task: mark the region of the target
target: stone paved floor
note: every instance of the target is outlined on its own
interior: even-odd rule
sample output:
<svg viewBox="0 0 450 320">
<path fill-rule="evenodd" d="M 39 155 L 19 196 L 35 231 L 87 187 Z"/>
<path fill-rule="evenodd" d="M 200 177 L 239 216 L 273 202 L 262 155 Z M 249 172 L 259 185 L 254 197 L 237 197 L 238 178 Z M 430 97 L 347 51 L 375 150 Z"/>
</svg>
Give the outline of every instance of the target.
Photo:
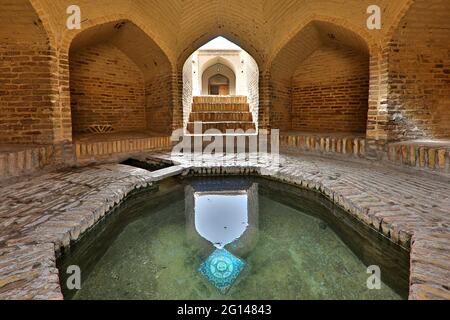
<svg viewBox="0 0 450 320">
<path fill-rule="evenodd" d="M 280 168 L 259 163 L 254 158 L 247 161 L 228 159 L 224 162 L 216 159 L 202 159 L 197 163 L 179 158 L 178 162 L 185 172 L 201 174 L 258 172 L 275 178 L 319 190 L 343 206 L 364 222 L 379 230 L 394 241 L 411 249 L 411 276 L 410 299 L 450 299 L 450 179 L 439 176 L 421 176 L 399 171 L 394 168 L 375 166 L 370 164 L 336 160 L 304 155 L 282 155 Z M 78 237 L 135 188 L 146 186 L 158 180 L 157 174 L 121 165 L 111 164 L 68 170 L 61 170 L 7 186 L 0 186 L 0 299 L 62 299 L 55 263 L 55 252 Z M 141 157 L 156 157 L 168 158 L 164 154 L 148 154 Z M 172 172 L 178 174 L 181 170 L 179 166 Z"/>
</svg>

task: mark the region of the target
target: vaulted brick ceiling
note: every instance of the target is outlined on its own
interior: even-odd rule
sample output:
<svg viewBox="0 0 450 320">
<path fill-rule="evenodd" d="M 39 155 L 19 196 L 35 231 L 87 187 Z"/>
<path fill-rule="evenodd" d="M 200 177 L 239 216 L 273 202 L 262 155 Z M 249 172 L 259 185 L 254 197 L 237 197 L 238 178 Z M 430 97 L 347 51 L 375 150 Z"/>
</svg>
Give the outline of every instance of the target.
<svg viewBox="0 0 450 320">
<path fill-rule="evenodd" d="M 366 32 L 367 7 L 374 1 L 364 0 L 347 0 L 343 1 L 329 0 L 248 0 L 244 2 L 240 0 L 221 1 L 217 0 L 167 0 L 161 1 L 139 0 L 80 0 L 76 3 L 81 7 L 83 24 L 90 26 L 122 19 L 128 19 L 137 25 L 152 38 L 165 53 L 173 65 L 181 66 L 186 58 L 200 46 L 215 37 L 222 35 L 236 43 L 251 54 L 260 65 L 269 65 L 271 61 L 286 44 L 311 21 L 328 21 L 352 30 L 362 30 L 360 34 Z M 66 8 L 74 2 L 67 0 L 30 0 L 48 26 L 48 33 L 53 35 L 57 44 L 74 32 L 66 30 L 65 23 L 67 17 Z M 382 41 L 398 21 L 401 13 L 411 0 L 380 0 L 376 3 L 383 9 L 383 30 L 370 32 L 371 42 Z M 334 30 L 337 34 L 340 30 Z"/>
<path fill-rule="evenodd" d="M 139 67 L 143 74 L 145 79 L 150 79 L 162 73 L 171 73 L 171 68 L 170 63 L 166 56 L 151 38 L 133 23 L 127 20 L 121 20 L 96 26 L 84 31 L 74 38 L 71 45 L 71 53 L 75 52 L 83 48 L 93 45 L 105 43 L 113 45 L 119 49 L 124 53 Z"/>
<path fill-rule="evenodd" d="M 27 42 L 31 43 L 36 42 L 45 42 L 47 41 L 45 29 L 39 21 L 39 17 L 29 0 L 0 0 L 0 38 L 2 43 L 13 42 Z"/>
<path fill-rule="evenodd" d="M 313 21 L 307 25 L 285 45 L 274 59 L 272 63 L 272 76 L 277 79 L 289 80 L 291 76 L 295 73 L 297 66 L 301 64 L 304 60 L 322 46 L 334 47 L 349 48 L 365 56 L 369 57 L 369 49 L 365 39 L 357 34 L 345 28 L 332 23 L 319 21 Z"/>
</svg>

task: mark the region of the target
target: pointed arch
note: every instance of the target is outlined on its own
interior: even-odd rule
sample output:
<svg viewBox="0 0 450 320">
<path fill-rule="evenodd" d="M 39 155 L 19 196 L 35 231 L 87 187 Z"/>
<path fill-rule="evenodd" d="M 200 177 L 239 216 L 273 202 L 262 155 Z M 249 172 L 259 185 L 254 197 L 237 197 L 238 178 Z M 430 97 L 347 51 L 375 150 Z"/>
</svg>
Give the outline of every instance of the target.
<svg viewBox="0 0 450 320">
<path fill-rule="evenodd" d="M 209 42 L 213 40 L 218 37 L 222 37 L 232 42 L 241 48 L 254 58 L 258 65 L 263 65 L 265 60 L 263 53 L 257 50 L 252 44 L 248 43 L 243 39 L 234 34 L 219 33 L 219 32 L 213 33 L 209 33 L 209 32 L 202 35 L 193 41 L 188 47 L 181 49 L 181 52 L 178 58 L 178 65 L 183 66 L 184 62 L 197 50 Z"/>
<path fill-rule="evenodd" d="M 230 72 L 224 75 L 230 79 L 231 86 L 230 95 L 246 96 L 254 123 L 258 125 L 259 109 L 259 67 L 257 63 L 249 53 L 242 49 L 236 48 L 220 49 L 221 48 L 214 49 L 210 48 L 202 49 L 205 43 L 203 44 L 184 61 L 183 60 L 182 68 L 179 72 L 179 77 L 183 79 L 180 93 L 182 104 L 178 110 L 182 117 L 182 125 L 185 129 L 189 121 L 189 116 L 191 112 L 192 104 L 194 96 L 203 95 L 210 90 L 203 89 L 208 83 L 207 79 L 204 79 L 204 71 L 210 71 L 211 67 L 221 64 L 224 68 L 228 68 Z M 207 75 L 214 76 L 214 72 Z"/>
<path fill-rule="evenodd" d="M 332 132 L 365 132 L 368 112 L 369 70 L 369 60 L 371 49 L 370 43 L 360 35 L 365 32 L 356 33 L 344 26 L 348 23 L 335 24 L 336 19 L 326 18 L 311 20 L 307 23 L 302 25 L 301 29 L 286 42 L 283 48 L 279 49 L 274 57 L 270 62 L 270 84 L 271 92 L 270 121 L 271 127 L 287 131 L 292 130 L 317 132 L 321 131 Z"/>
<path fill-rule="evenodd" d="M 314 14 L 305 19 L 302 19 L 298 25 L 294 27 L 279 45 L 275 47 L 269 55 L 269 57 L 267 60 L 268 65 L 270 66 L 279 54 L 282 49 L 286 47 L 288 43 L 292 41 L 299 33 L 313 23 L 319 22 L 332 24 L 339 28 L 342 28 L 352 32 L 365 42 L 367 47 L 371 51 L 373 47 L 375 47 L 378 45 L 375 37 L 373 37 L 367 29 L 363 27 L 358 27 L 346 20 L 341 18 L 321 15 L 317 14 Z"/>
<path fill-rule="evenodd" d="M 61 55 L 60 66 L 60 80 L 63 109 L 61 118 L 64 123 L 71 123 L 66 128 L 65 137 L 69 140 L 73 140 L 73 133 L 78 134 L 89 131 L 91 127 L 100 125 L 114 131 L 149 131 L 167 134 L 171 131 L 173 98 L 172 93 L 172 84 L 173 67 L 169 58 L 166 54 L 152 38 L 130 19 L 124 19 L 109 21 L 111 17 L 102 20 L 97 24 L 91 22 L 89 27 L 84 26 L 82 32 L 74 32 L 66 39 L 65 46 L 66 53 Z M 88 81 L 95 82 L 96 87 L 104 86 L 102 93 L 90 85 Z M 98 110 L 92 112 L 92 100 Z M 114 101 L 121 101 L 120 105 Z M 70 68 L 65 67 L 66 63 Z"/>
<path fill-rule="evenodd" d="M 450 22 L 449 17 L 450 3 L 445 1 L 430 5 L 429 1 L 416 0 L 409 2 L 398 16 L 398 22 L 394 25 L 395 29 L 388 34 L 387 51 L 386 59 L 388 68 L 387 73 L 389 80 L 387 98 L 389 102 L 386 109 L 388 114 L 389 140 L 402 140 L 423 138 L 432 139 L 450 139 L 450 90 L 448 85 L 450 65 L 450 50 L 447 42 L 450 37 Z"/>
</svg>

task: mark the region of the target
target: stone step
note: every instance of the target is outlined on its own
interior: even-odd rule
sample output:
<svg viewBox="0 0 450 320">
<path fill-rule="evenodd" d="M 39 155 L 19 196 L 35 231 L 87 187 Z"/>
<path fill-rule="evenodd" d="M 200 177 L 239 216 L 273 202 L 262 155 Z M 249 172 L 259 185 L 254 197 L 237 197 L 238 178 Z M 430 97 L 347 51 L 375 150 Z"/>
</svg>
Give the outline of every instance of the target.
<svg viewBox="0 0 450 320">
<path fill-rule="evenodd" d="M 229 103 L 238 104 L 247 103 L 247 97 L 245 96 L 194 96 L 193 99 L 193 103 L 195 104 L 199 103 L 214 104 L 219 103 L 217 104 Z"/>
<path fill-rule="evenodd" d="M 213 111 L 220 112 L 249 112 L 249 104 L 247 103 L 194 103 L 192 106 L 192 111 L 195 112 L 215 112 Z"/>
<path fill-rule="evenodd" d="M 253 121 L 251 112 L 243 112 L 225 111 L 213 112 L 192 112 L 190 115 L 190 122 L 194 122 L 198 121 L 203 122 L 218 122 L 222 121 L 226 122 L 233 121 L 240 121 L 249 122 Z"/>
<path fill-rule="evenodd" d="M 253 122 L 249 121 L 231 121 L 225 122 L 221 121 L 223 122 L 203 122 L 202 125 L 202 133 L 210 129 L 216 129 L 222 132 L 222 133 L 226 133 L 226 130 L 229 129 L 236 130 L 241 129 L 245 131 L 249 130 L 251 129 L 256 130 L 255 124 Z M 187 126 L 187 131 L 188 129 L 189 133 L 194 134 L 194 124 L 193 122 L 189 122 Z"/>
</svg>

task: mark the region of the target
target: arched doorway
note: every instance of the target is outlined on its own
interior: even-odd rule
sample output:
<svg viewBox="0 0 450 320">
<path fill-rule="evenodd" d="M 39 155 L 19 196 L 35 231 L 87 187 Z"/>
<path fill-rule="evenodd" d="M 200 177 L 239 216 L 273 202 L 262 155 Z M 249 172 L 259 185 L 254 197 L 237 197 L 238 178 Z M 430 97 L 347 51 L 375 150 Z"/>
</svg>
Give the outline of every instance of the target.
<svg viewBox="0 0 450 320">
<path fill-rule="evenodd" d="M 259 95 L 259 69 L 255 60 L 246 52 L 236 45 L 221 37 L 218 37 L 191 54 L 184 64 L 182 72 L 183 76 L 183 120 L 184 128 L 188 129 L 192 127 L 195 122 L 204 122 L 204 127 L 213 126 L 220 130 L 238 128 L 245 129 L 257 127 L 258 121 Z M 216 104 L 207 110 L 202 109 L 201 105 Z"/>
<path fill-rule="evenodd" d="M 208 94 L 211 95 L 218 95 L 222 96 L 229 95 L 230 93 L 230 81 L 226 76 L 219 74 L 217 74 L 209 78 L 208 83 Z"/>
<path fill-rule="evenodd" d="M 207 64 L 199 71 L 201 74 L 200 83 L 199 83 L 201 95 L 238 95 L 243 93 L 238 91 L 238 83 L 242 88 L 242 79 L 238 79 L 232 65 L 224 59 L 218 59 L 211 61 Z M 217 60 L 217 63 L 212 63 L 216 60 Z"/>
</svg>

